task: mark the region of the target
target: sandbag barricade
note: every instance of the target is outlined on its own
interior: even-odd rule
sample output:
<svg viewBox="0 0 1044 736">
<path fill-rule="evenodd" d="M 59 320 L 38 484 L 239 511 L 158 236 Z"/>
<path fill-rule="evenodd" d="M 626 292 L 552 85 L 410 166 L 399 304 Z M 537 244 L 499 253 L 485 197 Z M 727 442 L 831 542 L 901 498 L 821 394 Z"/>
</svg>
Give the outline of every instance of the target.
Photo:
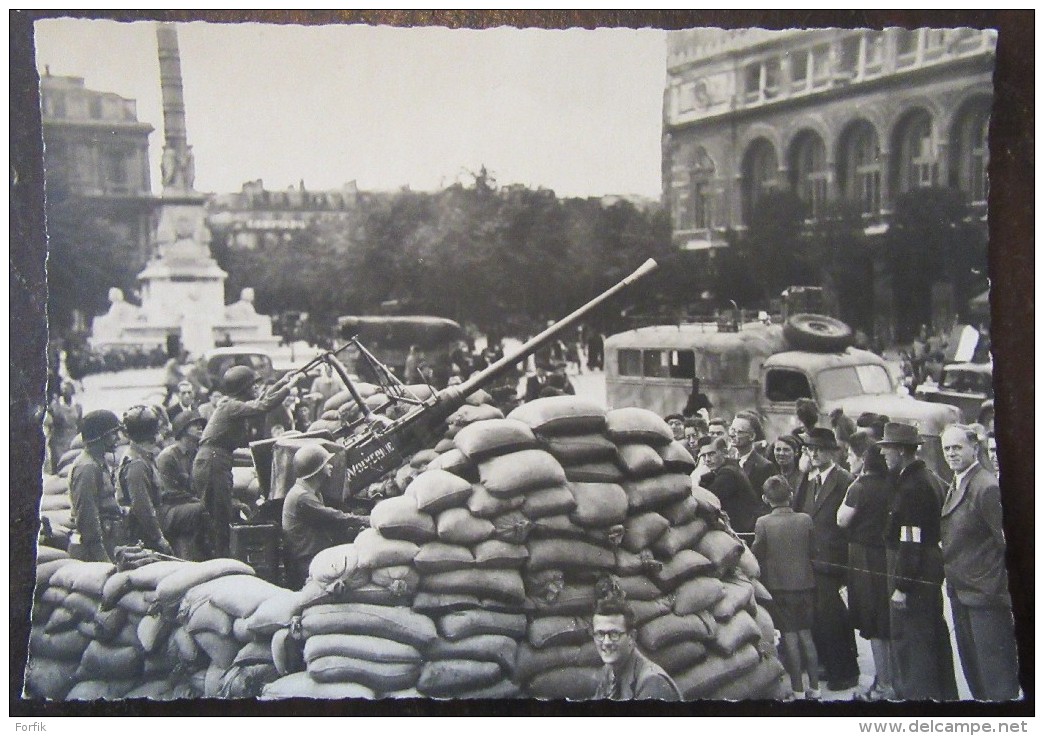
<svg viewBox="0 0 1044 736">
<path fill-rule="evenodd" d="M 786 679 L 776 657 L 766 596 L 749 553 L 705 491 L 690 488 L 685 457 L 659 416 L 634 409 L 607 411 L 567 395 L 530 402 L 504 417 L 480 409 L 480 400 L 454 415 L 437 447 L 416 452 L 393 474 L 401 492 L 374 505 L 370 526 L 352 542 L 318 554 L 302 591 L 274 587 L 228 559 L 197 563 L 156 563 L 125 573 L 48 554 L 39 573 L 27 693 L 33 697 L 130 697 L 497 698 L 592 699 L 602 666 L 590 632 L 591 615 L 600 591 L 610 581 L 626 594 L 636 618 L 636 639 L 644 652 L 673 676 L 686 700 L 777 698 L 786 694 Z"/>
</svg>

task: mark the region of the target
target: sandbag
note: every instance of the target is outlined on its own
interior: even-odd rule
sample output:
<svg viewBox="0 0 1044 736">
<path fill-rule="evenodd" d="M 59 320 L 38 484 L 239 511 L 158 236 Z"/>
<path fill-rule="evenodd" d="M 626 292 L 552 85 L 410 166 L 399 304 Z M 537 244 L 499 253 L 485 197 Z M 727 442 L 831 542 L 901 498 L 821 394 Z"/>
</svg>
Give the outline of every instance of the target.
<svg viewBox="0 0 1044 736">
<path fill-rule="evenodd" d="M 683 549 L 662 566 L 659 572 L 654 573 L 657 585 L 664 590 L 671 590 L 696 577 L 707 574 L 715 568 L 704 555 L 691 549 Z"/>
<path fill-rule="evenodd" d="M 532 489 L 564 485 L 567 479 L 561 465 L 545 450 L 529 449 L 489 458 L 479 464 L 480 480 L 490 494 L 499 498 L 513 497 Z"/>
<path fill-rule="evenodd" d="M 414 454 L 410 459 L 409 464 L 413 467 L 423 471 L 427 467 L 429 463 L 437 457 L 439 453 L 433 449 L 422 449 Z"/>
<path fill-rule="evenodd" d="M 387 588 L 369 582 L 361 587 L 346 591 L 335 597 L 339 602 L 364 603 L 380 606 L 393 607 L 407 604 L 409 597 L 394 594 Z"/>
<path fill-rule="evenodd" d="M 658 512 L 670 521 L 672 526 L 680 526 L 689 523 L 698 517 L 699 511 L 699 505 L 694 496 L 690 494 L 674 503 L 665 507 Z"/>
<path fill-rule="evenodd" d="M 465 546 L 438 541 L 427 543 L 421 546 L 412 563 L 421 574 L 427 574 L 458 570 L 469 569 L 475 566 L 475 557 L 471 550 Z"/>
<path fill-rule="evenodd" d="M 73 591 L 69 593 L 62 602 L 62 607 L 72 612 L 81 620 L 92 620 L 98 611 L 100 603 L 98 599 L 83 593 Z"/>
<path fill-rule="evenodd" d="M 63 478 L 56 475 L 45 474 L 43 477 L 42 490 L 44 496 L 66 494 L 69 490 L 69 482 L 67 478 Z"/>
<path fill-rule="evenodd" d="M 243 645 L 239 651 L 233 663 L 234 666 L 246 666 L 258 664 L 272 664 L 273 660 L 271 650 L 270 643 L 266 641 L 252 641 Z"/>
<path fill-rule="evenodd" d="M 25 690 L 28 697 L 52 700 L 63 700 L 76 681 L 75 673 L 79 665 L 79 660 L 57 660 L 40 656 L 32 656 L 28 661 L 25 673 Z"/>
<path fill-rule="evenodd" d="M 483 634 L 496 634 L 508 636 L 517 639 L 525 636 L 527 625 L 525 614 L 517 614 L 476 609 L 451 613 L 440 618 L 437 623 L 438 634 L 447 639 L 454 641 Z"/>
<path fill-rule="evenodd" d="M 504 415 L 502 411 L 496 407 L 489 405 L 477 405 L 466 403 L 449 416 L 446 421 L 449 425 L 465 428 L 475 423 L 487 421 L 499 421 L 504 419 Z"/>
<path fill-rule="evenodd" d="M 534 647 L 527 642 L 523 642 L 518 645 L 514 668 L 516 681 L 525 685 L 540 673 L 557 671 L 567 668 L 601 668 L 602 662 L 595 644 L 588 635 L 587 641 L 579 645 L 561 646 L 548 646 L 541 648 Z"/>
<path fill-rule="evenodd" d="M 443 438 L 438 441 L 433 448 L 433 449 L 438 456 L 448 452 L 456 450 L 454 443 L 451 439 Z"/>
<path fill-rule="evenodd" d="M 181 627 L 177 627 L 170 636 L 168 642 L 168 653 L 174 655 L 178 661 L 187 665 L 191 665 L 199 661 L 204 654 L 191 634 Z"/>
<path fill-rule="evenodd" d="M 500 568 L 519 569 L 528 558 L 529 552 L 526 546 L 519 544 L 512 544 L 496 539 L 490 539 L 476 545 L 474 549 L 474 566 L 481 569 Z"/>
<path fill-rule="evenodd" d="M 138 685 L 128 692 L 124 698 L 128 699 L 167 700 L 173 698 L 171 683 L 166 678 L 162 677 L 157 679 L 152 679 Z"/>
<path fill-rule="evenodd" d="M 530 645 L 538 649 L 550 646 L 580 646 L 591 640 L 591 631 L 588 619 L 579 617 L 559 616 L 544 616 L 532 619 L 527 631 L 527 639 Z"/>
<path fill-rule="evenodd" d="M 526 492 L 521 510 L 524 515 L 533 520 L 555 515 L 571 513 L 575 508 L 576 502 L 569 486 L 557 486 L 559 487 L 537 489 Z"/>
<path fill-rule="evenodd" d="M 382 567 L 372 571 L 371 582 L 376 585 L 387 590 L 394 596 L 401 598 L 411 597 L 416 591 L 419 584 L 420 577 L 417 571 L 410 566 L 403 566 Z"/>
<path fill-rule="evenodd" d="M 121 628 L 126 624 L 128 617 L 127 611 L 117 608 L 107 610 L 100 610 L 96 612 L 94 619 L 99 638 L 108 641 L 115 637 Z"/>
<path fill-rule="evenodd" d="M 755 604 L 753 585 L 746 581 L 738 579 L 732 579 L 723 582 L 725 594 L 712 610 L 713 616 L 721 622 L 732 618 L 740 611 L 744 609 L 751 609 Z"/>
<path fill-rule="evenodd" d="M 141 618 L 136 627 L 136 634 L 139 642 L 146 653 L 155 652 L 161 645 L 165 647 L 167 638 L 173 627 L 170 622 L 156 615 L 151 615 Z M 193 620 L 190 620 L 188 628 L 192 632 L 191 625 Z"/>
<path fill-rule="evenodd" d="M 50 581 L 50 585 L 61 587 L 67 590 L 77 592 L 100 599 L 105 582 L 116 570 L 113 564 L 106 562 L 80 562 L 76 565 L 64 566 L 55 572 Z"/>
<path fill-rule="evenodd" d="M 641 479 L 659 474 L 664 469 L 664 464 L 659 452 L 653 447 L 644 443 L 627 443 L 619 445 L 617 460 L 624 473 L 629 477 L 635 479 Z"/>
<path fill-rule="evenodd" d="M 96 679 L 78 682 L 69 692 L 64 699 L 72 701 L 77 700 L 91 701 L 104 700 L 116 700 L 123 699 L 139 682 L 134 679 Z"/>
<path fill-rule="evenodd" d="M 139 676 L 143 667 L 142 653 L 136 648 L 129 646 L 112 646 L 96 640 L 90 642 L 83 653 L 79 667 L 76 672 L 76 678 L 81 681 L 90 680 L 110 680 L 115 681 Z"/>
<path fill-rule="evenodd" d="M 453 439 L 455 446 L 469 458 L 475 462 L 480 462 L 494 456 L 512 453 L 537 447 L 537 442 L 532 430 L 524 424 L 515 420 L 500 418 L 488 418 L 474 421 L 461 429 Z M 466 410 L 463 406 L 458 412 L 468 411 L 472 413 L 489 413 L 490 408 L 470 408 Z"/>
<path fill-rule="evenodd" d="M 538 434 L 551 436 L 564 435 L 578 435 L 588 433 L 601 433 L 605 427 L 605 409 L 594 402 L 574 395 L 545 397 L 520 405 L 508 414 L 508 418 L 522 422 Z"/>
<path fill-rule="evenodd" d="M 196 563 L 184 561 L 156 561 L 116 575 L 126 575 L 130 582 L 131 589 L 143 589 L 151 591 L 167 576 L 178 570 L 191 569 Z M 106 592 L 103 588 L 103 597 Z"/>
<path fill-rule="evenodd" d="M 620 483 L 624 477 L 623 473 L 615 462 L 609 461 L 590 461 L 582 463 L 575 463 L 563 466 L 565 477 L 571 483 Z"/>
<path fill-rule="evenodd" d="M 291 619 L 301 614 L 305 607 L 322 602 L 328 596 L 316 581 L 308 581 L 300 591 L 285 591 L 277 593 L 263 602 L 246 621 L 246 627 L 255 636 L 270 636 L 276 631 L 289 625 Z"/>
<path fill-rule="evenodd" d="M 468 700 L 469 699 L 489 700 L 508 699 L 515 699 L 524 697 L 521 688 L 516 684 L 508 680 L 500 680 L 492 685 L 474 689 L 461 691 L 454 699 Z"/>
<path fill-rule="evenodd" d="M 216 558 L 178 569 L 165 576 L 157 585 L 155 590 L 157 601 L 160 605 L 165 606 L 178 603 L 188 590 L 207 581 L 230 575 L 253 575 L 254 571 L 250 566 L 238 560 L 223 558 Z"/>
<path fill-rule="evenodd" d="M 644 479 L 624 482 L 623 486 L 628 498 L 629 512 L 633 514 L 667 507 L 691 495 L 691 479 L 685 475 L 675 473 L 661 475 Z"/>
<path fill-rule="evenodd" d="M 49 586 L 51 578 L 56 571 L 65 566 L 71 564 L 75 564 L 79 561 L 67 558 L 60 558 L 37 564 L 35 572 L 35 579 L 37 590 Z"/>
<path fill-rule="evenodd" d="M 698 518 L 685 524 L 671 527 L 654 543 L 653 550 L 659 555 L 665 557 L 671 557 L 683 550 L 691 550 L 695 548 L 708 528 L 707 522 L 702 519 Z"/>
<path fill-rule="evenodd" d="M 29 649 L 31 658 L 40 658 L 50 660 L 79 662 L 90 641 L 90 639 L 81 634 L 75 627 L 56 633 L 47 633 L 36 627 L 32 627 L 30 635 Z"/>
<path fill-rule="evenodd" d="M 371 526 L 387 539 L 396 539 L 413 542 L 418 545 L 436 539 L 436 525 L 432 517 L 419 511 L 413 498 L 402 496 L 382 500 L 373 507 L 370 516 Z"/>
<path fill-rule="evenodd" d="M 785 681 L 785 669 L 781 662 L 774 656 L 762 658 L 754 668 L 745 672 L 737 678 L 712 691 L 708 698 L 716 700 L 728 700 L 733 701 L 759 699 L 783 699 L 777 695 L 781 684 Z M 789 681 L 784 688 L 789 691 Z"/>
<path fill-rule="evenodd" d="M 40 512 L 46 512 L 71 509 L 71 502 L 68 496 L 64 495 L 45 495 L 41 497 Z"/>
<path fill-rule="evenodd" d="M 294 672 L 302 671 L 305 667 L 303 655 L 303 647 L 300 641 L 291 635 L 291 630 L 287 628 L 276 631 L 271 638 L 270 647 L 273 663 L 279 675 L 284 676 Z"/>
<path fill-rule="evenodd" d="M 651 575 L 660 571 L 663 566 L 663 562 L 655 558 L 650 550 L 645 550 L 635 553 L 622 548 L 618 548 L 614 551 L 615 559 L 614 572 L 619 575 Z"/>
<path fill-rule="evenodd" d="M 689 475 L 695 470 L 697 464 L 688 448 L 680 441 L 674 439 L 671 443 L 657 448 L 663 462 L 664 469 L 668 472 Z"/>
<path fill-rule="evenodd" d="M 367 528 L 360 532 L 352 545 L 357 554 L 358 566 L 366 570 L 390 566 L 411 564 L 419 551 L 419 546 L 412 542 L 386 538 L 373 528 Z"/>
<path fill-rule="evenodd" d="M 725 597 L 725 587 L 718 578 L 709 577 L 698 577 L 682 582 L 675 592 L 674 605 L 674 612 L 679 615 L 686 615 L 693 614 L 703 611 L 712 610 L 715 605 Z"/>
<path fill-rule="evenodd" d="M 232 637 L 225 637 L 208 630 L 203 630 L 191 635 L 199 647 L 209 658 L 212 664 L 224 670 L 230 667 L 238 654 L 240 646 Z"/>
<path fill-rule="evenodd" d="M 252 575 L 229 575 L 200 584 L 187 591 L 183 600 L 191 606 L 198 601 L 208 601 L 234 618 L 247 618 L 267 599 L 286 590 L 274 584 Z"/>
<path fill-rule="evenodd" d="M 747 644 L 738 649 L 732 656 L 724 657 L 712 653 L 702 662 L 689 669 L 674 676 L 675 681 L 685 700 L 705 699 L 718 689 L 735 680 L 756 667 L 760 658 L 757 650 L 753 645 Z"/>
<path fill-rule="evenodd" d="M 640 626 L 656 618 L 673 611 L 671 598 L 666 596 L 662 596 L 657 598 L 643 601 L 639 600 L 628 601 L 628 604 L 634 616 L 636 626 Z"/>
<path fill-rule="evenodd" d="M 611 570 L 615 565 L 615 557 L 611 550 L 601 546 L 578 540 L 548 539 L 535 539 L 528 542 L 529 558 L 526 565 L 528 571 L 537 571 L 551 569 L 577 569 L 586 571 L 597 570 Z"/>
<path fill-rule="evenodd" d="M 583 540 L 606 546 L 601 539 L 597 538 L 597 534 L 602 530 L 588 530 L 574 523 L 567 514 L 558 514 L 533 520 L 529 536 L 531 540 L 540 539 Z"/>
<path fill-rule="evenodd" d="M 536 614 L 552 616 L 557 615 L 573 616 L 577 615 L 588 616 L 594 608 L 597 598 L 594 584 L 567 583 L 549 600 L 529 599 L 529 605 Z"/>
<path fill-rule="evenodd" d="M 435 515 L 448 509 L 465 505 L 472 492 L 471 483 L 445 470 L 437 469 L 430 469 L 415 477 L 407 488 L 405 494 L 415 500 L 417 509 L 423 513 Z"/>
<path fill-rule="evenodd" d="M 669 522 L 662 516 L 654 512 L 648 512 L 627 518 L 624 524 L 625 533 L 620 545 L 626 550 L 637 553 L 650 548 L 653 544 L 670 526 Z"/>
<path fill-rule="evenodd" d="M 773 602 L 773 597 L 771 594 L 758 579 L 751 579 L 750 582 L 754 590 L 754 594 L 756 602 L 763 604 Z"/>
<path fill-rule="evenodd" d="M 154 594 L 150 596 L 146 591 L 140 590 L 131 590 L 123 595 L 116 604 L 116 607 L 138 615 L 144 615 L 148 614 L 154 602 Z"/>
<path fill-rule="evenodd" d="M 713 563 L 720 575 L 728 575 L 734 570 L 745 547 L 741 542 L 731 535 L 723 531 L 717 530 L 710 530 L 704 534 L 695 549 L 702 554 Z"/>
<path fill-rule="evenodd" d="M 308 674 L 318 683 L 345 682 L 353 682 L 369 688 L 376 692 L 390 691 L 414 687 L 419 679 L 422 666 L 418 663 L 378 663 L 355 658 L 339 656 L 328 656 L 315 659 L 308 666 Z"/>
<path fill-rule="evenodd" d="M 680 616 L 671 612 L 650 621 L 638 629 L 638 641 L 645 651 L 657 651 L 669 645 L 680 641 L 693 639 L 704 640 L 713 636 L 705 618 L 695 615 Z"/>
<path fill-rule="evenodd" d="M 324 699 L 334 699 L 339 700 L 356 698 L 369 699 L 374 699 L 376 696 L 373 690 L 357 683 L 345 682 L 320 683 L 313 680 L 307 672 L 296 672 L 274 681 L 263 687 L 260 697 L 263 700 L 295 698 Z"/>
<path fill-rule="evenodd" d="M 714 519 L 718 517 L 721 511 L 721 503 L 719 498 L 711 491 L 697 484 L 693 484 L 691 493 L 698 504 L 700 515 L 708 519 Z"/>
<path fill-rule="evenodd" d="M 232 637 L 233 618 L 226 612 L 215 606 L 208 601 L 202 601 L 194 606 L 187 606 L 183 603 L 183 610 L 188 612 L 185 618 L 185 628 L 192 634 L 204 631 L 209 631 L 224 637 Z M 148 625 L 149 620 L 161 621 L 158 616 L 150 616 L 144 618 L 138 629 Z"/>
<path fill-rule="evenodd" d="M 659 447 L 668 444 L 674 440 L 673 432 L 664 420 L 653 412 L 646 409 L 634 407 L 627 407 L 611 410 L 606 413 L 606 429 L 609 436 L 617 445 L 632 443 L 642 443 Z"/>
<path fill-rule="evenodd" d="M 423 651 L 437 635 L 434 625 L 430 618 L 403 607 L 389 607 L 355 603 L 314 605 L 302 613 L 301 624 L 305 637 L 331 633 L 343 633 L 379 636 L 413 646 Z"/>
<path fill-rule="evenodd" d="M 420 589 L 434 593 L 474 595 L 484 599 L 493 599 L 522 604 L 525 598 L 525 592 L 521 577 L 517 570 L 501 569 L 475 569 L 451 571 L 426 575 L 420 582 Z"/>
<path fill-rule="evenodd" d="M 70 590 L 51 584 L 46 590 L 39 594 L 39 599 L 42 604 L 53 606 L 61 606 Z"/>
<path fill-rule="evenodd" d="M 349 634 L 326 634 L 311 636 L 306 639 L 304 647 L 304 657 L 307 664 L 321 657 L 332 656 L 341 656 L 354 658 L 376 663 L 421 663 L 423 658 L 420 652 L 413 646 L 376 636 Z"/>
<path fill-rule="evenodd" d="M 494 526 L 493 538 L 502 541 L 514 544 L 521 544 L 525 542 L 533 526 L 532 522 L 519 511 L 512 511 L 495 517 L 491 520 Z"/>
<path fill-rule="evenodd" d="M 664 594 L 651 579 L 647 577 L 639 575 L 620 577 L 616 578 L 619 587 L 625 594 L 629 601 L 651 601 L 659 598 Z"/>
<path fill-rule="evenodd" d="M 477 478 L 477 469 L 473 462 L 462 452 L 454 446 L 452 440 L 443 439 L 439 444 L 450 442 L 451 449 L 444 451 L 436 458 L 429 463 L 428 470 L 442 470 L 457 476 L 471 480 Z"/>
<path fill-rule="evenodd" d="M 502 679 L 501 669 L 497 663 L 467 659 L 446 659 L 425 662 L 416 686 L 418 691 L 427 697 L 448 698 L 456 697 L 464 692 L 492 685 Z"/>
<path fill-rule="evenodd" d="M 761 629 L 752 616 L 746 610 L 740 610 L 729 620 L 719 624 L 714 638 L 711 642 L 712 647 L 721 654 L 731 655 L 741 646 L 747 643 L 757 643 L 761 637 Z"/>
<path fill-rule="evenodd" d="M 708 656 L 707 646 L 702 642 L 690 640 L 683 640 L 667 646 L 656 652 L 655 662 L 671 675 L 690 669 Z"/>
<path fill-rule="evenodd" d="M 601 675 L 601 667 L 580 667 L 570 666 L 555 670 L 549 670 L 535 675 L 527 684 L 525 690 L 530 697 L 546 700 L 589 700 L 594 698 Z"/>
<path fill-rule="evenodd" d="M 761 573 L 760 566 L 756 558 L 749 548 L 745 546 L 737 564 L 737 569 L 749 578 L 756 579 L 760 577 Z"/>
<path fill-rule="evenodd" d="M 469 547 L 491 538 L 495 529 L 492 521 L 473 516 L 466 508 L 450 508 L 439 514 L 436 523 L 436 528 L 439 541 L 449 544 L 455 544 Z"/>
<path fill-rule="evenodd" d="M 622 523 L 627 519 L 628 501 L 626 493 L 620 485 L 612 483 L 588 483 L 578 482 L 572 484 L 572 493 L 576 506 L 570 514 L 571 520 L 583 527 L 604 527 Z"/>
<path fill-rule="evenodd" d="M 477 596 L 461 594 L 437 594 L 424 591 L 419 591 L 415 597 L 412 606 L 413 610 L 430 617 L 437 618 L 447 614 L 481 607 L 481 602 Z"/>
<path fill-rule="evenodd" d="M 509 674 L 513 671 L 518 642 L 510 636 L 485 634 L 452 641 L 437 638 L 425 656 L 428 661 L 445 660 L 459 660 L 486 661 L 496 663 L 504 673 Z"/>
<path fill-rule="evenodd" d="M 776 636 L 776 628 L 771 616 L 763 606 L 758 605 L 755 610 L 754 621 L 758 624 L 760 631 L 760 637 L 763 644 L 769 646 L 774 645 Z"/>
<path fill-rule="evenodd" d="M 491 519 L 514 510 L 520 509 L 524 503 L 525 499 L 522 495 L 506 498 L 498 498 L 491 495 L 480 482 L 472 485 L 472 492 L 467 502 L 467 508 L 475 517 Z"/>
<path fill-rule="evenodd" d="M 557 437 L 541 437 L 541 446 L 549 452 L 563 465 L 577 464 L 589 462 L 612 461 L 617 457 L 617 446 L 601 434 L 583 434 Z"/>
</svg>

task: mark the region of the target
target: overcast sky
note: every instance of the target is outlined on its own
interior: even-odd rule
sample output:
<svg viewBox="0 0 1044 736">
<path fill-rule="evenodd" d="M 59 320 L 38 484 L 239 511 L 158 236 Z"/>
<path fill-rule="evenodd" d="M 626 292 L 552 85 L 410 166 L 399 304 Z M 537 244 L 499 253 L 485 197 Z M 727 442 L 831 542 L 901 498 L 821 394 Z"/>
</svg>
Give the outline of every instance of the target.
<svg viewBox="0 0 1044 736">
<path fill-rule="evenodd" d="M 309 189 L 335 188 L 355 179 L 361 189 L 438 189 L 485 164 L 499 183 L 551 187 L 560 197 L 627 193 L 659 198 L 662 99 L 665 79 L 665 33 L 655 29 L 554 30 L 528 29 L 467 30 L 354 26 L 281 26 L 257 24 L 209 24 L 199 22 L 178 25 L 189 142 L 195 150 L 197 191 L 238 192 L 245 181 L 262 178 L 267 189 L 282 189 L 303 180 Z M 35 23 L 37 64 L 41 73 L 84 77 L 87 87 L 137 99 L 138 118 L 155 126 L 150 142 L 153 189 L 158 192 L 163 121 L 154 23 L 59 19 Z"/>
</svg>

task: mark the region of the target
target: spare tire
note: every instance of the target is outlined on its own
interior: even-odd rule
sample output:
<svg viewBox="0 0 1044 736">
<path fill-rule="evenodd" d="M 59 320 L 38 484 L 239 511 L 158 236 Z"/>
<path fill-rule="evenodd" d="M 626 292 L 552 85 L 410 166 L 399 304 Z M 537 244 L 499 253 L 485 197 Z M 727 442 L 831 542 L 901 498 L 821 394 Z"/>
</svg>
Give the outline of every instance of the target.
<svg viewBox="0 0 1044 736">
<path fill-rule="evenodd" d="M 791 316 L 783 326 L 783 337 L 792 349 L 814 352 L 841 352 L 853 344 L 853 330 L 842 321 L 826 316 L 814 314 L 797 314 Z"/>
</svg>

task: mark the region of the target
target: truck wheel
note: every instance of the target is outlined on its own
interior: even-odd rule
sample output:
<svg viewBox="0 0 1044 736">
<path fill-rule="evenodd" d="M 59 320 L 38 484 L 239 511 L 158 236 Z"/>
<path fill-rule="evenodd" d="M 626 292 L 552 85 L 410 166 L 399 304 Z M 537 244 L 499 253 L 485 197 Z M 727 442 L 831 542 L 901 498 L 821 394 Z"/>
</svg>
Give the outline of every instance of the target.
<svg viewBox="0 0 1044 736">
<path fill-rule="evenodd" d="M 853 332 L 849 326 L 839 320 L 827 316 L 812 314 L 796 314 L 789 318 L 783 328 L 784 338 L 793 349 L 815 352 L 841 352 L 853 344 Z"/>
</svg>

